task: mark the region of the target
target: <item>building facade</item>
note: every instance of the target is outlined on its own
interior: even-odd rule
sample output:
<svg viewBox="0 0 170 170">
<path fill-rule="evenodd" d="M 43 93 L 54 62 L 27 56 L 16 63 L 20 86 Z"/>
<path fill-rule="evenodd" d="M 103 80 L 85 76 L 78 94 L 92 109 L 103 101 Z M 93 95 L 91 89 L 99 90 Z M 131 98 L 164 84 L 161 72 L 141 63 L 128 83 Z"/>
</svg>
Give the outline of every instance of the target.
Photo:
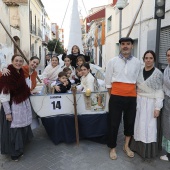
<svg viewBox="0 0 170 170">
<path fill-rule="evenodd" d="M 134 39 L 134 44 L 133 55 L 141 60 L 145 51 L 150 49 L 155 51 L 156 37 L 157 20 L 153 18 L 154 14 L 155 0 L 151 0 L 149 1 L 144 1 L 142 7 L 133 27 L 133 28 L 130 34 L 130 37 Z M 108 5 L 106 8 L 106 32 L 105 30 L 106 38 L 106 48 L 104 56 L 106 56 L 106 61 L 107 61 L 111 58 L 119 54 L 119 46 L 118 42 L 119 38 L 119 11 L 115 5 L 117 1 L 118 0 L 113 0 L 112 5 Z M 166 50 L 170 47 L 170 1 L 166 1 L 165 18 L 166 19 L 162 19 L 161 28 L 160 44 L 159 63 L 159 67 L 163 69 L 165 67 L 166 63 L 166 58 L 165 54 Z M 130 0 L 126 1 L 128 2 L 126 6 L 122 11 L 122 37 L 125 37 L 129 31 L 132 21 L 133 20 L 139 6 L 142 1 Z"/>
<path fill-rule="evenodd" d="M 105 6 L 100 7 L 91 9 L 91 11 L 94 11 L 94 13 L 92 13 L 84 19 L 84 25 L 82 33 L 83 33 L 83 45 L 84 47 L 91 57 L 91 59 L 95 64 L 101 66 L 99 67 L 103 67 L 103 65 L 105 62 L 103 55 L 105 52 Z"/>
<path fill-rule="evenodd" d="M 16 42 L 26 57 L 28 60 L 30 55 L 29 30 L 29 5 L 28 0 L 0 0 L 0 1 L 1 21 L 9 33 Z M 13 54 L 18 53 L 18 51 L 9 37 L 2 26 L 1 24 L 0 27 L 0 52 L 4 54 L 5 56 L 8 64 L 11 63 L 11 58 Z"/>
</svg>

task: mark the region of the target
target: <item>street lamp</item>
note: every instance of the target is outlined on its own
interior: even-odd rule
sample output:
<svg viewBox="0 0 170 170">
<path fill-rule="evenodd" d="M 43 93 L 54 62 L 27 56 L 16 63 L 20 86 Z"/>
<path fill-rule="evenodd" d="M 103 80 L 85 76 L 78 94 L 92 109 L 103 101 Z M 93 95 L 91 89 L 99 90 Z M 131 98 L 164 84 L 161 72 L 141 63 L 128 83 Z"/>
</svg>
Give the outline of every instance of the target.
<svg viewBox="0 0 170 170">
<path fill-rule="evenodd" d="M 116 6 L 119 10 L 120 12 L 119 25 L 119 40 L 121 37 L 122 23 L 122 11 L 124 7 L 125 7 L 127 3 L 126 2 L 128 1 L 124 0 L 118 0 L 116 4 Z"/>
<path fill-rule="evenodd" d="M 161 23 L 161 19 L 164 19 L 165 17 L 165 0 L 155 0 L 155 8 L 154 15 L 154 19 L 157 19 L 157 24 L 156 39 L 156 49 L 155 47 L 156 59 L 155 66 L 158 67 L 159 58 L 159 54 L 160 38 Z"/>
</svg>

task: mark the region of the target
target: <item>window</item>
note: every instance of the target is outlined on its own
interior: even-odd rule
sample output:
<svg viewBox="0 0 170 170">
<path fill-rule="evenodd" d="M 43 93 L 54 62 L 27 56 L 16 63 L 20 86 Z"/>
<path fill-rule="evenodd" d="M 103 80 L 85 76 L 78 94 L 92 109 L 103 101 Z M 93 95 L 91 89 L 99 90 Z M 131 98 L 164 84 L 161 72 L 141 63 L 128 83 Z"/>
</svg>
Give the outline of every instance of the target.
<svg viewBox="0 0 170 170">
<path fill-rule="evenodd" d="M 112 20 L 112 16 L 110 16 L 107 20 L 107 31 L 108 33 L 111 29 Z"/>
</svg>

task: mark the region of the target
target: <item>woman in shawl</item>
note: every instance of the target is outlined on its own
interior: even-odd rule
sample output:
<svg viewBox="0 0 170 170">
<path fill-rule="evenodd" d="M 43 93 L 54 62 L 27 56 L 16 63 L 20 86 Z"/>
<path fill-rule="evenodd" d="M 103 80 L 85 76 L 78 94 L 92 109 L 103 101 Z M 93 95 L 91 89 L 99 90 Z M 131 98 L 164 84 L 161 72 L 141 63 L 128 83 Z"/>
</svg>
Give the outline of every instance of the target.
<svg viewBox="0 0 170 170">
<path fill-rule="evenodd" d="M 163 133 L 162 142 L 162 146 L 166 152 L 166 155 L 161 156 L 160 159 L 166 161 L 170 161 L 170 48 L 169 48 L 166 53 L 168 64 L 164 72 L 163 87 L 164 93 L 165 91 L 165 96 L 164 105 L 162 113 L 162 125 Z"/>
<path fill-rule="evenodd" d="M 62 71 L 60 66 L 59 64 L 59 60 L 57 56 L 52 56 L 51 63 L 52 64 L 50 64 L 45 68 L 43 73 L 42 74 L 43 80 L 46 85 L 49 84 L 50 84 L 55 81 L 56 81 L 56 80 L 58 77 L 59 72 L 60 72 Z"/>
<path fill-rule="evenodd" d="M 32 121 L 32 113 L 29 98 L 30 94 L 30 90 L 27 84 L 26 83 L 22 66 L 24 62 L 22 56 L 17 54 L 12 56 L 12 64 L 8 66 L 9 72 L 10 70 L 10 75 L 6 76 L 2 76 L 0 79 L 0 100 L 2 104 L 1 113 L 1 154 L 8 154 L 10 155 L 12 160 L 17 161 L 23 154 L 24 150 L 24 146 L 33 136 L 30 125 Z"/>
<path fill-rule="evenodd" d="M 162 84 L 163 86 L 163 78 L 162 74 L 158 69 L 154 67 L 154 63 L 156 59 L 156 56 L 154 52 L 150 50 L 149 50 L 144 53 L 143 61 L 144 59 L 145 66 L 146 67 L 142 68 L 137 81 L 137 109 L 135 122 L 134 129 L 134 141 L 132 138 L 131 145 L 131 149 L 139 154 L 142 158 L 146 159 L 150 159 L 156 157 L 158 152 L 157 126 L 157 118 L 163 105 L 164 94 Z"/>
</svg>

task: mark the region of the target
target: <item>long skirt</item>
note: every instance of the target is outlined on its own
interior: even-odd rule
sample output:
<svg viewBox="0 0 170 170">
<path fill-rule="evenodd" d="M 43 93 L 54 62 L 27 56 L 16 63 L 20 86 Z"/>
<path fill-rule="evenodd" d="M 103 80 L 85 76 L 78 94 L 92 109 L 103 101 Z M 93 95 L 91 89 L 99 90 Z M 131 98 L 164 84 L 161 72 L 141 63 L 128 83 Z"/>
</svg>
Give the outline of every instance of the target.
<svg viewBox="0 0 170 170">
<path fill-rule="evenodd" d="M 165 96 L 164 105 L 162 113 L 162 129 L 163 133 L 162 146 L 168 154 L 169 152 L 170 154 L 170 97 L 166 95 Z"/>
<path fill-rule="evenodd" d="M 3 107 L 1 107 L 1 117 L 0 115 L 1 123 L 1 154 L 8 154 L 12 156 L 19 156 L 22 152 L 23 154 L 24 149 L 24 145 L 28 142 L 33 138 L 33 134 L 30 125 L 25 127 L 17 128 L 11 128 L 11 122 L 6 120 L 6 116 Z"/>
<path fill-rule="evenodd" d="M 161 120 L 159 116 L 157 119 L 157 142 L 147 143 L 146 143 L 139 141 L 135 141 L 133 137 L 131 138 L 130 145 L 131 150 L 132 150 L 142 157 L 142 158 L 146 159 L 150 159 L 155 158 L 158 154 L 158 153 L 161 149 L 161 138 L 162 140 L 161 136 L 162 134 L 160 126 L 161 128 Z"/>
<path fill-rule="evenodd" d="M 154 100 L 152 99 L 148 99 L 144 97 L 139 97 L 138 100 L 137 107 L 137 111 L 135 123 L 134 138 L 131 139 L 130 144 L 130 148 L 135 152 L 141 156 L 142 158 L 147 159 L 155 158 L 158 154 L 158 152 L 161 148 L 161 133 L 160 129 L 161 123 L 160 117 L 156 118 L 153 118 L 154 106 Z"/>
</svg>

